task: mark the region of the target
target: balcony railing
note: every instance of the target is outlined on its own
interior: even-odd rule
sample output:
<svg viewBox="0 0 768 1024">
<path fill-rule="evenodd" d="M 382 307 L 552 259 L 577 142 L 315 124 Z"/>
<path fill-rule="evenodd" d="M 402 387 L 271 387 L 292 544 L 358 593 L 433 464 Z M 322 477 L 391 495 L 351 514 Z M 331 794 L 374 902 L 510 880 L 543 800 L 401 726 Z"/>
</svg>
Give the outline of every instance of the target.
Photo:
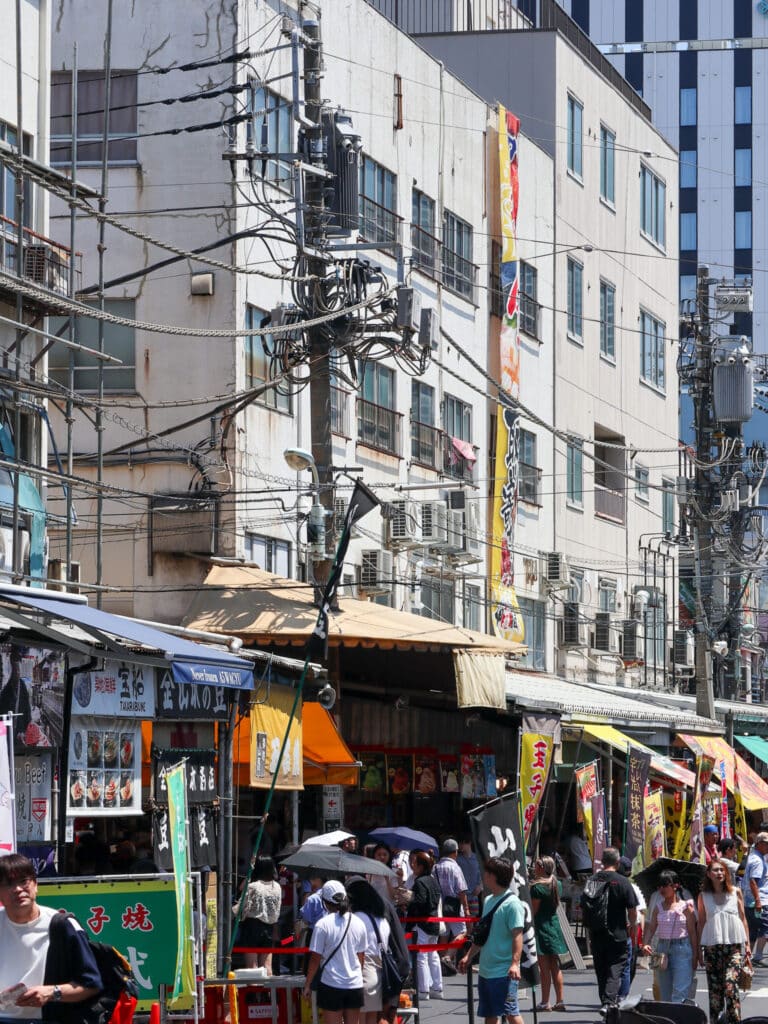
<svg viewBox="0 0 768 1024">
<path fill-rule="evenodd" d="M 332 433 L 336 434 L 345 438 L 351 438 L 349 418 L 349 392 L 337 387 L 331 386 L 331 425 Z"/>
<path fill-rule="evenodd" d="M 441 448 L 441 431 L 432 425 L 411 420 L 411 458 L 413 462 L 431 469 L 437 469 L 439 465 L 439 459 Z"/>
<path fill-rule="evenodd" d="M 466 298 L 474 304 L 475 300 L 478 268 L 475 264 L 443 245 L 442 250 L 442 282 L 445 287 Z"/>
<path fill-rule="evenodd" d="M 541 468 L 523 462 L 519 462 L 518 467 L 518 496 L 520 500 L 535 505 L 540 505 L 540 489 L 542 474 Z"/>
<path fill-rule="evenodd" d="M 595 484 L 594 492 L 595 508 L 595 515 L 623 525 L 625 519 L 625 492 L 614 490 Z"/>
<path fill-rule="evenodd" d="M 360 222 L 359 227 L 361 237 L 370 242 L 383 245 L 390 245 L 399 241 L 401 234 L 400 226 L 403 220 L 396 212 L 375 202 L 366 196 L 361 194 L 359 198 L 359 204 Z"/>
<path fill-rule="evenodd" d="M 401 457 L 402 453 L 401 440 L 401 428 L 402 414 L 394 410 L 382 407 L 359 397 L 357 403 L 358 433 L 358 443 L 384 453 Z"/>
<path fill-rule="evenodd" d="M 451 478 L 467 482 L 472 482 L 474 469 L 476 461 L 467 459 L 460 454 L 455 447 L 451 435 L 443 432 L 441 436 L 443 448 L 443 473 Z M 475 454 L 479 451 L 478 447 L 468 442 Z"/>
<path fill-rule="evenodd" d="M 19 269 L 17 231 L 16 223 L 0 215 L 0 268 L 5 271 L 59 295 L 67 295 L 69 288 L 69 275 L 71 250 L 27 228 L 23 228 L 23 261 Z M 81 276 L 80 262 L 81 254 L 75 253 L 75 288 L 79 287 Z"/>
<path fill-rule="evenodd" d="M 438 268 L 438 257 L 441 247 L 440 239 L 412 222 L 411 229 L 411 241 L 413 266 L 432 277 L 436 276 Z"/>
</svg>

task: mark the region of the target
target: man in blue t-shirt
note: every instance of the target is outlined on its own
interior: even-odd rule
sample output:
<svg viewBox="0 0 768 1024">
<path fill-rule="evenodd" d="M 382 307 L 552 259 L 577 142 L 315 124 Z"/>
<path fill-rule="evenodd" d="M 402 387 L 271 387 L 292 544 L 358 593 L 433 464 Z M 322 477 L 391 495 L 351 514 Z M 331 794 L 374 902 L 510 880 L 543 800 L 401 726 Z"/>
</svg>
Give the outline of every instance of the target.
<svg viewBox="0 0 768 1024">
<path fill-rule="evenodd" d="M 753 945 L 753 963 L 763 963 L 764 946 L 768 937 L 768 864 L 765 859 L 768 852 L 768 832 L 759 832 L 747 859 L 742 885 L 746 916 L 749 928 L 750 940 Z"/>
<path fill-rule="evenodd" d="M 473 944 L 458 966 L 462 974 L 467 971 L 479 949 L 480 954 L 478 989 L 479 1000 L 478 1015 L 485 1018 L 486 1024 L 496 1024 L 500 1017 L 505 1016 L 510 1024 L 522 1024 L 518 1001 L 518 989 L 520 977 L 520 964 L 523 947 L 522 937 L 525 918 L 524 906 L 517 896 L 508 891 L 512 880 L 512 863 L 495 856 L 486 862 L 483 872 L 483 882 L 490 895 L 484 902 L 483 918 L 495 911 L 487 941 L 481 947 Z"/>
</svg>

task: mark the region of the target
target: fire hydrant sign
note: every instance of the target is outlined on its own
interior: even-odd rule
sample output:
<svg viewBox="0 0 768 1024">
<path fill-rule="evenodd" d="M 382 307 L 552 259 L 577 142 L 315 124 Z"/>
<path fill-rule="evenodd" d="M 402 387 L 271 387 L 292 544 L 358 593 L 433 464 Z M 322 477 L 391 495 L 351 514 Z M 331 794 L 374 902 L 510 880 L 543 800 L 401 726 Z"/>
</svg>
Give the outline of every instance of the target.
<svg viewBox="0 0 768 1024">
<path fill-rule="evenodd" d="M 50 753 L 14 756 L 14 767 L 17 839 L 19 843 L 48 842 L 51 838 L 51 800 L 52 778 L 52 757 Z"/>
<path fill-rule="evenodd" d="M 137 1011 L 148 1011 L 157 996 L 157 985 L 163 984 L 173 985 L 175 961 L 172 952 L 177 947 L 177 926 L 175 884 L 173 878 L 165 880 L 152 879 L 110 883 L 79 878 L 75 883 L 40 880 L 38 898 L 39 904 L 73 913 L 92 940 L 113 945 L 129 960 L 140 990 Z"/>
</svg>

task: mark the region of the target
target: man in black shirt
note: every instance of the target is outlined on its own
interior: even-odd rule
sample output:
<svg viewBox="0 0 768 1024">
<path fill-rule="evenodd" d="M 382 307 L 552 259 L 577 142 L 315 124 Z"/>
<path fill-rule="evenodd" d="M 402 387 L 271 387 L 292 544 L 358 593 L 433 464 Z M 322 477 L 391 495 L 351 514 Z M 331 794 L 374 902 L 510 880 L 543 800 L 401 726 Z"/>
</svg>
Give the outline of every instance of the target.
<svg viewBox="0 0 768 1024">
<path fill-rule="evenodd" d="M 592 876 L 586 888 L 596 888 L 595 883 L 603 883 L 607 891 L 607 904 L 604 915 L 593 915 L 588 923 L 594 968 L 596 974 L 601 1005 L 601 1015 L 605 1016 L 608 1007 L 618 1005 L 620 984 L 628 954 L 628 938 L 635 939 L 637 923 L 637 897 L 629 879 L 618 873 L 620 851 L 610 846 L 602 854 L 602 869 Z"/>
</svg>

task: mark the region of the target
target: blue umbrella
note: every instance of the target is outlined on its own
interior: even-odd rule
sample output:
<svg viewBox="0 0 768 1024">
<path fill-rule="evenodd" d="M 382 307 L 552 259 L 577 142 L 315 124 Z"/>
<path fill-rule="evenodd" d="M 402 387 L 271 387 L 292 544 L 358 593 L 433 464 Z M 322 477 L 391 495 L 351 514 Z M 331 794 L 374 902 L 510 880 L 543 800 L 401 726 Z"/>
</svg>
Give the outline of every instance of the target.
<svg viewBox="0 0 768 1024">
<path fill-rule="evenodd" d="M 369 839 L 385 843 L 392 848 L 402 850 L 410 850 L 421 849 L 436 853 L 438 852 L 438 845 L 434 838 L 423 832 L 406 827 L 382 827 L 369 832 Z"/>
</svg>

